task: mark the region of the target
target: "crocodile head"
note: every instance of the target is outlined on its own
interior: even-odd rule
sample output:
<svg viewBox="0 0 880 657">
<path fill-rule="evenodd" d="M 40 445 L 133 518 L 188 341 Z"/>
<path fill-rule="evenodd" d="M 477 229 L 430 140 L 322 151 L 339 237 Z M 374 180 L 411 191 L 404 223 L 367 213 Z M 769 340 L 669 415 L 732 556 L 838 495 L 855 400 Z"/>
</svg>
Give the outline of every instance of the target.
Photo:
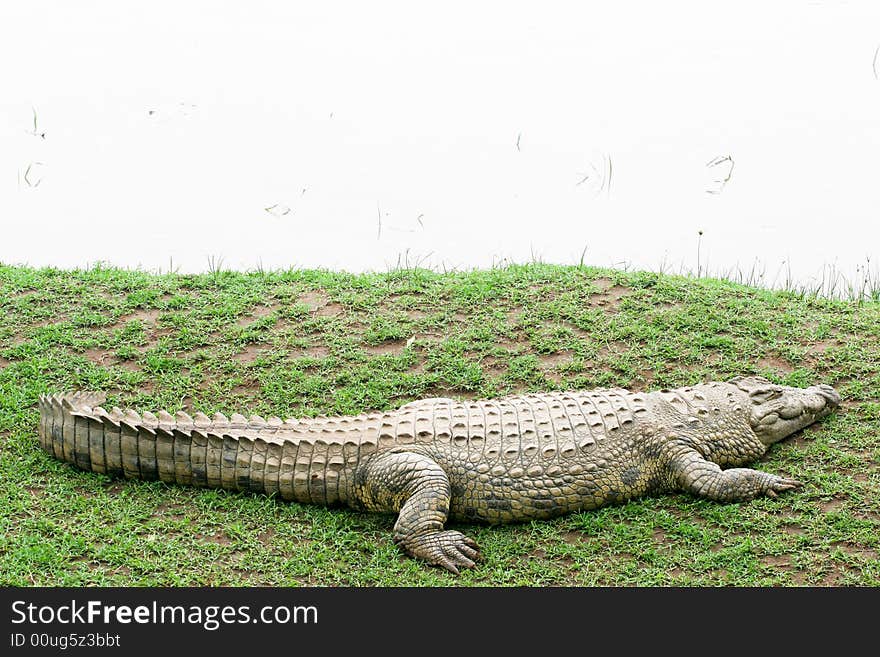
<svg viewBox="0 0 880 657">
<path fill-rule="evenodd" d="M 750 425 L 761 442 L 768 446 L 798 431 L 829 414 L 836 409 L 840 401 L 840 397 L 833 387 L 822 384 L 805 388 L 790 387 L 774 384 L 762 377 L 756 376 L 734 377 L 729 382 L 747 395 L 750 406 Z"/>
</svg>

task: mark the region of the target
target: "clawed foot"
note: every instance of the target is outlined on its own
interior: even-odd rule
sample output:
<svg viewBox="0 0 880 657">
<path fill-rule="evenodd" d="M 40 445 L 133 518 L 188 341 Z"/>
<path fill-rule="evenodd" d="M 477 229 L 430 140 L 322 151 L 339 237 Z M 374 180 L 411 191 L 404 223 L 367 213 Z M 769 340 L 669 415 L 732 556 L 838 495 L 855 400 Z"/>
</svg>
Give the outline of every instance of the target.
<svg viewBox="0 0 880 657">
<path fill-rule="evenodd" d="M 457 575 L 460 567 L 471 568 L 475 566 L 475 562 L 481 559 L 477 544 L 470 538 L 457 531 L 451 530 L 446 530 L 407 537 L 402 543 L 402 547 L 410 556 L 425 560 L 430 564 L 440 566 Z"/>
<path fill-rule="evenodd" d="M 778 493 L 802 487 L 802 483 L 796 480 L 782 477 L 775 475 L 771 475 L 771 479 L 767 484 L 764 493 L 771 498 L 778 498 Z"/>
</svg>

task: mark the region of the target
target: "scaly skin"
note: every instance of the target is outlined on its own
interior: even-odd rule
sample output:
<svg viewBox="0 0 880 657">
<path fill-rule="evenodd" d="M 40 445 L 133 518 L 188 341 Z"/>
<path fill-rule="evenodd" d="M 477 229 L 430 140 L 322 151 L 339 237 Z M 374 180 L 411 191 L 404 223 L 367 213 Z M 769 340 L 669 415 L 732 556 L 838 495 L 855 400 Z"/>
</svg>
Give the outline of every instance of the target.
<svg viewBox="0 0 880 657">
<path fill-rule="evenodd" d="M 833 411 L 840 398 L 828 385 L 802 389 L 777 386 L 760 377 L 737 378 L 727 383 L 713 382 L 675 390 L 641 393 L 617 389 L 544 393 L 469 402 L 441 398 L 418 401 L 388 412 L 353 416 L 291 420 L 177 414 L 103 410 L 99 392 L 41 396 L 39 436 L 44 450 L 80 468 L 113 475 L 268 494 L 303 503 L 346 505 L 359 510 L 398 513 L 393 539 L 408 554 L 457 573 L 461 567 L 473 567 L 480 554 L 474 541 L 459 532 L 443 529 L 448 520 L 502 523 L 546 518 L 669 491 L 685 491 L 724 503 L 780 493 L 800 486 L 795 480 L 740 467 L 762 456 L 770 445 Z"/>
</svg>

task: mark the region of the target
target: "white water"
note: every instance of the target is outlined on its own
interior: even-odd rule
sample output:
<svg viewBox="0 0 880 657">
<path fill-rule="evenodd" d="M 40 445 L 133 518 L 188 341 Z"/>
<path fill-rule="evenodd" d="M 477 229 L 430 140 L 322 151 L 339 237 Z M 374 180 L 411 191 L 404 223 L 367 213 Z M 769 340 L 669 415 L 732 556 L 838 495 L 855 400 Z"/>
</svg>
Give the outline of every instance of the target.
<svg viewBox="0 0 880 657">
<path fill-rule="evenodd" d="M 0 262 L 65 267 L 86 266 L 97 261 L 152 270 L 204 271 L 219 263 L 230 268 L 322 267 L 352 271 L 383 270 L 404 263 L 435 267 L 486 267 L 505 261 L 579 262 L 647 269 L 697 270 L 698 231 L 702 231 L 700 268 L 716 272 L 762 263 L 766 285 L 787 278 L 806 285 L 827 265 L 856 280 L 856 267 L 880 261 L 880 60 L 880 3 L 873 1 L 480 3 L 276 2 L 30 2 L 0 5 L 0 224 Z"/>
</svg>

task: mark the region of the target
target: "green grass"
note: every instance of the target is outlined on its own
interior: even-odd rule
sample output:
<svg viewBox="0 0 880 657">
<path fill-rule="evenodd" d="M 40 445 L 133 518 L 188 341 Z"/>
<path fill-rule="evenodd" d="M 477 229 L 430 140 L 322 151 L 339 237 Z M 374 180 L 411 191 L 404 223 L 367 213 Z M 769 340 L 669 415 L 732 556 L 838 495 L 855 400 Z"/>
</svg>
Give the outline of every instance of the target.
<svg viewBox="0 0 880 657">
<path fill-rule="evenodd" d="M 0 267 L 0 585 L 697 585 L 879 585 L 880 576 L 880 303 L 831 300 L 749 288 L 727 281 L 536 264 L 483 271 L 441 274 L 418 270 L 362 275 L 314 271 L 153 275 L 102 267 L 81 271 Z M 486 560 L 458 578 L 403 556 L 390 540 L 394 517 L 286 503 L 263 496 L 106 478 L 57 462 L 39 449 L 36 434 L 38 394 L 75 388 L 107 390 L 112 404 L 146 410 L 193 410 L 305 416 L 388 409 L 425 396 L 472 398 L 546 389 L 621 386 L 640 390 L 689 384 L 754 372 L 793 386 L 824 382 L 837 386 L 845 401 L 838 414 L 774 447 L 757 467 L 798 478 L 805 487 L 777 498 L 724 506 L 676 493 L 547 521 L 500 527 L 452 525 L 477 539 Z"/>
</svg>

